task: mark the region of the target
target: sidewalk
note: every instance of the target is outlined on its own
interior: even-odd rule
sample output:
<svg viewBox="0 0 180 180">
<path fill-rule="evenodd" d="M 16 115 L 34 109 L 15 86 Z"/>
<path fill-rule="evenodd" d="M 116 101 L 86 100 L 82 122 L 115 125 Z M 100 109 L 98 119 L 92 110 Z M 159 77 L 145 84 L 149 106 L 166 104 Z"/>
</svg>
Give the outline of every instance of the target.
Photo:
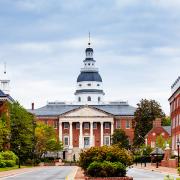
<svg viewBox="0 0 180 180">
<path fill-rule="evenodd" d="M 82 169 L 79 167 L 78 168 L 75 176 L 75 180 L 85 180 L 84 174 Z"/>
<path fill-rule="evenodd" d="M 137 167 L 134 163 L 133 167 L 136 168 L 148 170 L 153 171 L 160 172 L 164 174 L 172 174 L 178 176 L 177 169 L 178 168 L 171 168 L 159 166 L 160 167 L 156 168 L 156 165 L 151 165 L 151 163 L 147 163 L 145 168 L 143 163 L 141 168 L 141 164 L 138 164 Z"/>
<path fill-rule="evenodd" d="M 0 179 L 8 176 L 11 176 L 23 173 L 35 171 L 34 170 L 45 168 L 43 167 L 33 167 L 31 168 L 23 168 L 17 169 L 6 171 L 0 172 Z"/>
</svg>

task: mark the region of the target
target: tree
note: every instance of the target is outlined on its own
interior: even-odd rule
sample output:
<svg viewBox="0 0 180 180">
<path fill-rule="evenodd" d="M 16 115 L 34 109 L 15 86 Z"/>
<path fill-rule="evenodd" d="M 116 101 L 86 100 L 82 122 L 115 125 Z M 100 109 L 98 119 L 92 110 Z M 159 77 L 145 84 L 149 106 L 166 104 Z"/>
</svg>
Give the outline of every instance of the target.
<svg viewBox="0 0 180 180">
<path fill-rule="evenodd" d="M 136 105 L 138 106 L 135 112 L 134 124 L 135 128 L 134 143 L 135 146 L 139 146 L 143 144 L 144 144 L 144 138 L 147 133 L 152 129 L 153 120 L 155 120 L 155 118 L 164 118 L 165 116 L 164 112 L 163 112 L 159 103 L 154 100 L 151 100 L 143 99 Z"/>
<path fill-rule="evenodd" d="M 57 152 L 63 149 L 63 147 L 62 142 L 59 142 L 56 137 L 56 134 L 54 128 L 43 123 L 37 123 L 37 126 L 35 130 L 35 151 L 38 158 L 41 158 L 42 155 L 49 151 L 50 152 Z"/>
<path fill-rule="evenodd" d="M 167 117 L 162 118 L 162 126 L 171 126 L 171 120 L 169 116 L 165 116 Z"/>
<path fill-rule="evenodd" d="M 112 137 L 112 144 L 115 145 L 116 144 L 121 147 L 127 149 L 129 148 L 129 141 L 128 137 L 122 129 L 115 129 L 113 134 Z"/>
<path fill-rule="evenodd" d="M 32 157 L 33 141 L 33 128 L 34 116 L 31 114 L 25 109 L 17 102 L 14 103 L 9 105 L 10 107 L 10 117 L 11 135 L 10 142 L 11 146 L 11 150 L 17 154 L 19 154 L 19 150 L 20 152 L 22 162 L 23 161 L 27 159 Z M 18 147 L 20 147 L 20 150 L 19 149 Z"/>
</svg>

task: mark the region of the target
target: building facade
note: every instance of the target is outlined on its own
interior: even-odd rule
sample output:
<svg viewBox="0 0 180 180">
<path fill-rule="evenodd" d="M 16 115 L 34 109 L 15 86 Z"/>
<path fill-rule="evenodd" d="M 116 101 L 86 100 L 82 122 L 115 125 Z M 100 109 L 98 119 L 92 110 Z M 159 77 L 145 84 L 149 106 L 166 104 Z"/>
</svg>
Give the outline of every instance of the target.
<svg viewBox="0 0 180 180">
<path fill-rule="evenodd" d="M 134 117 L 135 107 L 131 106 L 125 101 L 119 101 L 105 103 L 103 98 L 105 94 L 103 90 L 103 82 L 98 70 L 95 66 L 95 61 L 93 57 L 93 50 L 90 46 L 90 43 L 88 43 L 89 47 L 85 51 L 86 56 L 83 62 L 84 66 L 81 70 L 76 82 L 75 101 L 71 103 L 59 102 L 50 102 L 43 107 L 34 110 L 34 104 L 29 112 L 33 113 L 37 117 L 38 121 L 43 122 L 49 125 L 52 125 L 56 130 L 58 138 L 63 142 L 66 153 L 66 159 L 71 159 L 74 154 L 78 157 L 78 155 L 81 149 L 88 148 L 94 146 L 111 145 L 111 137 L 113 133 L 114 129 L 119 128 L 123 129 L 129 137 L 129 142 L 132 143 L 134 136 L 134 130 L 132 126 L 132 121 Z"/>
<path fill-rule="evenodd" d="M 156 141 L 158 136 L 162 136 L 164 140 L 168 141 L 170 139 L 171 135 L 171 126 L 162 126 L 161 123 L 161 118 L 156 118 L 153 122 L 153 128 L 147 133 L 145 137 L 146 145 L 148 145 L 152 147 L 150 148 L 155 148 L 156 146 Z"/>
<path fill-rule="evenodd" d="M 180 141 L 180 76 L 179 76 L 176 81 L 175 81 L 171 87 L 172 94 L 170 98 L 169 97 L 170 108 L 171 120 L 172 136 L 172 149 L 175 150 L 177 149 L 177 141 Z"/>
</svg>

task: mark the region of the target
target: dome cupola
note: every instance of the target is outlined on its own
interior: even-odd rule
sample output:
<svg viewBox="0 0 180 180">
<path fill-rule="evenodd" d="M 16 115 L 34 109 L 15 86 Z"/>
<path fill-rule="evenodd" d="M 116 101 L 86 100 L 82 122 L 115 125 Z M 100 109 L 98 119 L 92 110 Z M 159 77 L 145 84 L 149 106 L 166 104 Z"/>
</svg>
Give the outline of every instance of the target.
<svg viewBox="0 0 180 180">
<path fill-rule="evenodd" d="M 95 67 L 95 62 L 96 62 L 93 57 L 93 48 L 90 47 L 91 43 L 90 42 L 90 35 L 89 37 L 89 41 L 88 46 L 89 46 L 85 51 L 86 57 L 83 62 L 84 62 L 84 66 L 85 67 L 81 68 L 81 71 L 77 79 L 77 88 L 75 93 L 76 99 L 77 104 L 102 104 L 102 102 L 104 94 L 102 86 L 102 79 L 98 71 L 98 68 Z"/>
</svg>

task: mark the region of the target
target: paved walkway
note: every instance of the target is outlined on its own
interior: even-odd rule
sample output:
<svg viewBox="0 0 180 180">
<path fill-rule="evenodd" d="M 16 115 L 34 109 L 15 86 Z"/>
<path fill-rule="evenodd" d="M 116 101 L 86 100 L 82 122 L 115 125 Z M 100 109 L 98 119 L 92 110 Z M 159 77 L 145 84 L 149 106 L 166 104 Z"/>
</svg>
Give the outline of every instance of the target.
<svg viewBox="0 0 180 180">
<path fill-rule="evenodd" d="M 165 174 L 169 174 L 178 175 L 177 170 L 177 168 L 171 168 L 159 166 L 160 167 L 156 168 L 156 165 L 151 165 L 151 163 L 147 163 L 145 168 L 143 163 L 142 166 L 139 164 L 136 166 L 137 165 L 132 165 L 136 168 L 143 169 L 153 171 L 160 172 Z"/>
<path fill-rule="evenodd" d="M 83 171 L 79 166 L 75 176 L 75 180 L 84 180 L 85 179 Z"/>
</svg>

